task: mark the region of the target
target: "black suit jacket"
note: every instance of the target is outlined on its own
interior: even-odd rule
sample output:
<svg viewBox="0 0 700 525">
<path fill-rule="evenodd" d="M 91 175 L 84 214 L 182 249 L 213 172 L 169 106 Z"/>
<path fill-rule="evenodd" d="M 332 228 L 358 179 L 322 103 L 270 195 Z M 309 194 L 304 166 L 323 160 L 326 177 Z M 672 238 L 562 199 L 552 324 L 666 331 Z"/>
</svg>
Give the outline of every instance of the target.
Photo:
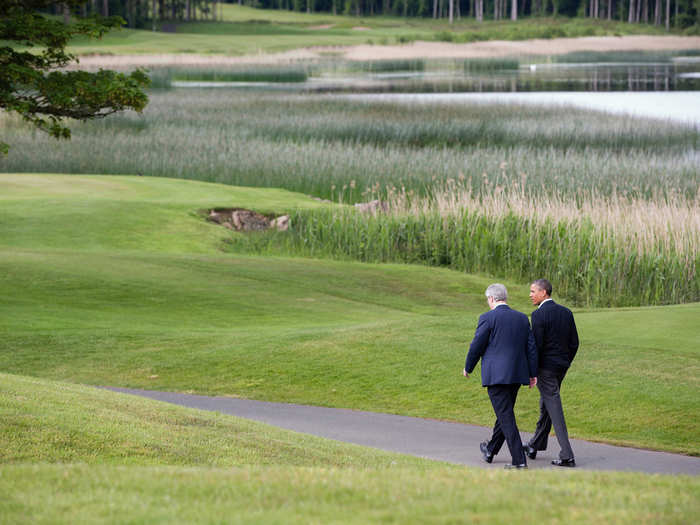
<svg viewBox="0 0 700 525">
<path fill-rule="evenodd" d="M 474 338 L 471 343 L 465 363 L 465 370 L 471 374 L 480 358 L 482 362 L 481 368 L 482 386 L 488 386 L 502 384 L 519 384 L 528 385 L 530 377 L 536 377 L 537 371 L 537 351 L 526 315 L 512 309 L 504 304 L 480 316 Z"/>
<path fill-rule="evenodd" d="M 579 347 L 579 340 L 573 314 L 568 308 L 549 300 L 531 314 L 532 329 L 538 352 L 539 368 L 556 371 L 568 368 L 573 360 Z"/>
</svg>

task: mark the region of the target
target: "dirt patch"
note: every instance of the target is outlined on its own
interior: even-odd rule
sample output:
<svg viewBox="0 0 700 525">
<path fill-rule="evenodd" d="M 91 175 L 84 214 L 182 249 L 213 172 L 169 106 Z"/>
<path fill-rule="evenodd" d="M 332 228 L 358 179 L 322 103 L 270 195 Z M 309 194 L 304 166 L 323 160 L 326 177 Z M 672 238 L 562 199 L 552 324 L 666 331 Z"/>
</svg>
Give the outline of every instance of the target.
<svg viewBox="0 0 700 525">
<path fill-rule="evenodd" d="M 353 29 L 351 30 L 358 31 L 367 31 L 371 29 L 372 28 L 361 26 L 356 26 L 351 28 Z"/>
<path fill-rule="evenodd" d="M 223 226 L 231 230 L 247 232 L 256 231 L 264 231 L 272 228 L 282 231 L 286 231 L 289 226 L 289 216 L 285 215 L 275 217 L 274 215 L 267 216 L 254 211 L 240 208 L 216 208 L 205 211 L 207 220 Z"/>
<path fill-rule="evenodd" d="M 344 58 L 351 60 L 432 58 L 481 58 L 563 54 L 580 51 L 664 51 L 700 48 L 700 37 L 660 36 L 626 36 L 624 37 L 595 37 L 527 40 L 519 41 L 489 41 L 460 44 L 441 42 L 416 42 L 403 45 L 391 46 L 361 45 L 348 48 Z"/>
<path fill-rule="evenodd" d="M 308 27 L 307 29 L 312 30 L 326 30 L 331 28 L 334 27 L 334 24 L 323 24 L 325 25 L 320 25 Z"/>
</svg>

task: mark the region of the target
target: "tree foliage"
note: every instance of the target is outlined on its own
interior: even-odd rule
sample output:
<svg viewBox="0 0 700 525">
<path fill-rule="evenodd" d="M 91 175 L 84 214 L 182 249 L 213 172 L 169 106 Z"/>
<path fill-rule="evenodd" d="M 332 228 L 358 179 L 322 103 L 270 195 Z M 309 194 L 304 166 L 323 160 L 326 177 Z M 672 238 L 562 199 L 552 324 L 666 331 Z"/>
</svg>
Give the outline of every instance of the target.
<svg viewBox="0 0 700 525">
<path fill-rule="evenodd" d="M 0 108 L 18 113 L 25 119 L 56 138 L 70 138 L 70 131 L 63 120 L 67 118 L 85 120 L 102 117 L 128 108 L 141 112 L 149 100 L 143 90 L 149 83 L 148 76 L 141 70 L 128 74 L 102 69 L 97 72 L 63 69 L 77 59 L 64 49 L 70 39 L 79 34 L 99 38 L 107 31 L 122 26 L 123 20 L 119 17 L 102 18 L 98 15 L 87 18 L 74 19 L 69 24 L 59 18 L 44 15 L 39 11 L 55 5 L 68 9 L 84 4 L 82 0 L 68 0 L 59 3 L 53 0 L 0 0 Z M 8 146 L 0 141 L 0 150 L 7 152 Z"/>
</svg>

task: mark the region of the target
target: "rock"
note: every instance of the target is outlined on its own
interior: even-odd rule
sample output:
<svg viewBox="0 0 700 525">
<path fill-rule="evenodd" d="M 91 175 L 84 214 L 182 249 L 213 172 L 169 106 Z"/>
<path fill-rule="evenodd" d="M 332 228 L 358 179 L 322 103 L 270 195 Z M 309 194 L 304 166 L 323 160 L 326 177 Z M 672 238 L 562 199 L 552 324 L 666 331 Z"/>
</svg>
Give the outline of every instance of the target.
<svg viewBox="0 0 700 525">
<path fill-rule="evenodd" d="M 210 212 L 207 218 L 209 221 L 214 222 L 218 224 L 222 224 L 224 221 L 222 214 L 219 213 L 214 210 L 210 210 Z"/>
<path fill-rule="evenodd" d="M 354 206 L 360 211 L 364 213 L 370 213 L 374 215 L 380 212 L 386 213 L 389 209 L 388 203 L 383 201 L 378 200 L 374 200 L 366 203 L 356 203 Z"/>
<path fill-rule="evenodd" d="M 290 219 L 288 215 L 283 215 L 272 220 L 270 224 L 271 227 L 275 228 L 279 231 L 287 231 L 289 227 L 289 223 Z"/>
<path fill-rule="evenodd" d="M 220 208 L 210 210 L 207 216 L 207 220 L 221 225 L 229 229 L 237 231 L 260 231 L 274 228 L 280 231 L 287 231 L 290 223 L 290 217 L 286 214 L 273 219 L 269 219 L 265 216 L 254 211 L 237 208 L 226 209 Z"/>
<path fill-rule="evenodd" d="M 235 229 L 239 231 L 243 229 L 243 225 L 238 214 L 234 211 L 231 215 L 232 223 Z"/>
<path fill-rule="evenodd" d="M 240 231 L 259 231 L 267 229 L 270 227 L 270 221 L 264 216 L 258 213 L 248 210 L 236 210 L 232 212 L 232 222 L 235 228 Z"/>
</svg>

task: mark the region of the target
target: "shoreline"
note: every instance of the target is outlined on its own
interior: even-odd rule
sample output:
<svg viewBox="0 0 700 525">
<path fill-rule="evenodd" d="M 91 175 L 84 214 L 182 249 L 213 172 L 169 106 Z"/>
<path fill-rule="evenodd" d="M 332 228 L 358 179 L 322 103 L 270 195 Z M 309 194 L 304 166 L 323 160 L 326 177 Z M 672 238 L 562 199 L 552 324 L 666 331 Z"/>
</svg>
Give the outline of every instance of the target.
<svg viewBox="0 0 700 525">
<path fill-rule="evenodd" d="M 115 68 L 124 67 L 173 66 L 210 66 L 248 64 L 261 64 L 274 65 L 331 58 L 354 61 L 378 60 L 491 58 L 519 56 L 548 56 L 580 51 L 666 51 L 700 49 L 700 36 L 660 36 L 636 35 L 617 37 L 613 36 L 525 40 L 519 41 L 486 41 L 462 44 L 419 41 L 408 44 L 383 46 L 379 45 L 329 46 L 304 48 L 278 53 L 235 56 L 188 54 L 135 54 L 129 55 L 95 54 L 77 55 L 81 66 Z"/>
</svg>

